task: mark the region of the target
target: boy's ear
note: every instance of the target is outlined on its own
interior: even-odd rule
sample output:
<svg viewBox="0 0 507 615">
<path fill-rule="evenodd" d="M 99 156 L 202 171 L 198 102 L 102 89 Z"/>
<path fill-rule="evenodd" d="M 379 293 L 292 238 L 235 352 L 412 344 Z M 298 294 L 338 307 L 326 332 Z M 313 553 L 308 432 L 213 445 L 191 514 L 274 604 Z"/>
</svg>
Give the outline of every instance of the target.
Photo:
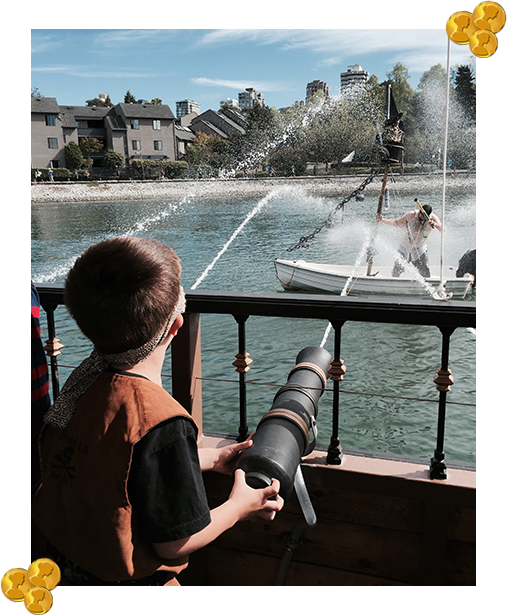
<svg viewBox="0 0 507 615">
<path fill-rule="evenodd" d="M 171 326 L 168 333 L 173 336 L 175 336 L 183 324 L 184 322 L 183 316 L 179 313 L 178 315 Z"/>
</svg>

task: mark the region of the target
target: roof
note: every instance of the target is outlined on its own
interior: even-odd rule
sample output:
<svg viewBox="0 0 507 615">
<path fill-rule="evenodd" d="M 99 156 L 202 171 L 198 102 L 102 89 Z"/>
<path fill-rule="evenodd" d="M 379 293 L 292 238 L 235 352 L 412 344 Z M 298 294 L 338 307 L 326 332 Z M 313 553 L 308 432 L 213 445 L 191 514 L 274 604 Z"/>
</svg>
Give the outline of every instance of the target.
<svg viewBox="0 0 507 615">
<path fill-rule="evenodd" d="M 56 98 L 35 97 L 31 97 L 31 113 L 43 113 L 58 114 L 59 108 Z"/>
<path fill-rule="evenodd" d="M 175 124 L 175 132 L 176 136 L 179 140 L 192 141 L 195 139 L 195 134 L 188 127 L 182 126 Z"/>
<path fill-rule="evenodd" d="M 215 125 L 208 121 L 201 119 L 196 119 L 198 120 L 192 123 L 192 129 L 195 133 L 200 132 L 205 132 L 205 134 L 214 134 L 224 139 L 228 139 L 228 135 Z M 208 131 L 204 130 L 204 127 Z"/>
<path fill-rule="evenodd" d="M 128 103 L 119 103 L 114 107 L 115 111 L 119 108 L 125 117 L 130 118 L 167 119 L 176 119 L 168 105 L 163 105 Z"/>
<path fill-rule="evenodd" d="M 59 105 L 59 112 L 67 114 L 72 115 L 77 118 L 90 119 L 96 118 L 98 119 L 102 119 L 109 113 L 111 109 L 110 107 L 91 106 L 73 106 Z"/>
</svg>

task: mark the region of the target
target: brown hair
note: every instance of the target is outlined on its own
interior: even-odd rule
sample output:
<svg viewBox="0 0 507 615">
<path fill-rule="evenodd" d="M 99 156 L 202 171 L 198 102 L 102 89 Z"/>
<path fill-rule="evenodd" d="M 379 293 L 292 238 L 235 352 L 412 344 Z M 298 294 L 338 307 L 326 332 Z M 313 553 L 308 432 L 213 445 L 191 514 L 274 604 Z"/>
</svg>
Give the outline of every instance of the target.
<svg viewBox="0 0 507 615">
<path fill-rule="evenodd" d="M 77 260 L 67 276 L 64 292 L 65 304 L 81 330 L 94 344 L 98 351 L 106 354 L 119 353 L 142 346 L 160 333 L 177 305 L 180 287 L 181 266 L 178 257 L 170 247 L 152 239 L 133 237 L 122 237 L 103 241 L 88 248 Z"/>
</svg>

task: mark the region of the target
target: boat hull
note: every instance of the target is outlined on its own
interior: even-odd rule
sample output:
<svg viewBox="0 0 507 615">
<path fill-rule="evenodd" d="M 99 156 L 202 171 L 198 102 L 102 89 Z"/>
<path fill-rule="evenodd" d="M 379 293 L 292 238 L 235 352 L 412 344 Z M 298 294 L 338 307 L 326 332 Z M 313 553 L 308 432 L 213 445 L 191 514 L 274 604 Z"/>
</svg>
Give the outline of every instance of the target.
<svg viewBox="0 0 507 615">
<path fill-rule="evenodd" d="M 291 261 L 293 260 L 275 259 L 276 276 L 285 290 L 307 290 L 354 296 L 394 296 L 417 297 L 431 297 L 440 286 L 440 267 L 431 268 L 431 277 L 425 279 L 421 277 L 417 278 L 410 269 L 406 269 L 399 277 L 392 277 L 390 267 L 373 267 L 371 276 L 365 275 L 364 268 L 355 268 L 351 266 L 325 264 L 307 262 L 303 260 Z M 444 286 L 446 294 L 452 294 L 453 298 L 464 298 L 471 289 L 474 277 L 467 273 L 463 278 L 456 278 L 456 269 L 452 267 L 444 267 L 443 272 Z"/>
</svg>

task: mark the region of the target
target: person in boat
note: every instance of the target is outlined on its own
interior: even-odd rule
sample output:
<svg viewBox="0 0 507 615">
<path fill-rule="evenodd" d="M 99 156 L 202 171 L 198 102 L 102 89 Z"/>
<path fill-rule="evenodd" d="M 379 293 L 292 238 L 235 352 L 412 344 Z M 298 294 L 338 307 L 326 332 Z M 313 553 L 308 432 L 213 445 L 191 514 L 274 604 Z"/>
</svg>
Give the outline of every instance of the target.
<svg viewBox="0 0 507 615">
<path fill-rule="evenodd" d="M 398 246 L 398 251 L 402 258 L 397 258 L 394 265 L 392 273 L 392 277 L 399 277 L 404 270 L 403 261 L 412 263 L 423 277 L 427 278 L 431 276 L 430 270 L 428 265 L 427 248 L 427 240 L 434 229 L 441 231 L 442 225 L 438 217 L 433 213 L 431 205 L 425 205 L 421 207 L 427 213 L 427 218 L 419 208 L 406 214 L 400 218 L 396 219 L 388 219 L 383 217 L 380 212 L 377 216 L 377 220 L 385 224 L 405 229 L 402 243 Z"/>
<path fill-rule="evenodd" d="M 179 585 L 177 574 L 187 566 L 189 553 L 203 547 L 240 520 L 255 516 L 271 521 L 283 505 L 277 480 L 263 490 L 248 487 L 243 470 L 235 470 L 233 487 L 227 501 L 210 511 L 203 482 L 202 471 L 232 473 L 239 455 L 252 444 L 252 439 L 217 449 L 197 447 L 197 427 L 189 413 L 162 388 L 161 372 L 166 351 L 183 323 L 185 296 L 180 284 L 181 265 L 172 248 L 152 239 L 127 237 L 106 240 L 88 248 L 77 260 L 67 276 L 64 293 L 65 303 L 82 332 L 94 343 L 94 351 L 70 375 L 55 403 L 44 416 L 44 426 L 40 441 L 43 482 L 32 503 L 32 519 L 47 541 L 46 555 L 60 566 L 64 585 Z"/>
</svg>

